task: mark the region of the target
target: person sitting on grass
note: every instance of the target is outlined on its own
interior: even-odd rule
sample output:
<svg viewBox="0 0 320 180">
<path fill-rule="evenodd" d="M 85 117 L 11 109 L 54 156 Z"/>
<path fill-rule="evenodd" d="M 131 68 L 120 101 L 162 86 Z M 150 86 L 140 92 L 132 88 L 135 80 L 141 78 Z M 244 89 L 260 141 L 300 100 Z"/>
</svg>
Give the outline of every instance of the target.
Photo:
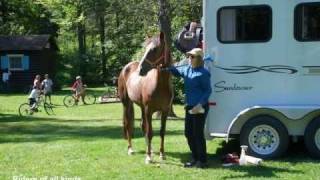
<svg viewBox="0 0 320 180">
<path fill-rule="evenodd" d="M 39 99 L 40 95 L 41 92 L 39 88 L 36 87 L 38 86 L 33 86 L 33 88 L 29 96 L 28 97 L 29 101 L 29 105 L 31 108 L 31 114 L 36 111 L 37 111 L 36 104 L 37 100 Z"/>
<path fill-rule="evenodd" d="M 81 76 L 77 76 L 76 79 L 77 80 L 73 83 L 72 88 L 72 89 L 75 93 L 76 105 L 78 104 L 80 96 L 81 96 L 81 97 L 83 104 L 86 104 L 84 100 L 85 94 L 85 86 L 87 85 L 84 85 L 81 79 Z"/>
</svg>

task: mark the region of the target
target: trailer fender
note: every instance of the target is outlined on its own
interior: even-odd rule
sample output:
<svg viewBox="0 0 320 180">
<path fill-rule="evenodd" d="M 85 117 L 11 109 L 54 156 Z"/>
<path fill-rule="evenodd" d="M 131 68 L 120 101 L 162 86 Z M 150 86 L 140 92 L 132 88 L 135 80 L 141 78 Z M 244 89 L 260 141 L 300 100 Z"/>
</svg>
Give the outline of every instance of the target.
<svg viewBox="0 0 320 180">
<path fill-rule="evenodd" d="M 259 106 L 252 106 L 254 107 L 247 108 L 238 113 L 236 117 L 233 119 L 228 128 L 227 135 L 228 133 L 227 139 L 228 139 L 230 134 L 239 134 L 243 125 L 244 125 L 246 121 L 256 116 L 265 115 L 271 116 L 277 119 L 282 119 L 286 117 L 281 113 L 280 112 L 273 109 L 268 108 Z"/>
<path fill-rule="evenodd" d="M 246 121 L 253 118 L 257 116 L 262 116 L 264 115 L 271 116 L 280 121 L 285 125 L 288 130 L 290 135 L 303 135 L 305 128 L 310 121 L 315 118 L 320 116 L 320 106 L 252 106 L 254 107 L 247 108 L 238 113 L 229 125 L 227 133 L 227 141 L 231 133 L 232 134 L 239 134 L 243 125 L 244 125 Z M 290 127 L 290 122 L 295 122 L 296 126 L 300 127 L 298 131 L 294 127 Z"/>
</svg>

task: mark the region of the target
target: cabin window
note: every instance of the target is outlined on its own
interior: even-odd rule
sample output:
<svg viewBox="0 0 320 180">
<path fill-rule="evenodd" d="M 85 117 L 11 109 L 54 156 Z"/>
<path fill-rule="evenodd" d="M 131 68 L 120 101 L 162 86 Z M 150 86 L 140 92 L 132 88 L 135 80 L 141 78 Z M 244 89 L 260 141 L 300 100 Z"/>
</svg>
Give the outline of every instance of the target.
<svg viewBox="0 0 320 180">
<path fill-rule="evenodd" d="M 299 41 L 320 41 L 320 3 L 303 3 L 296 6 L 295 10 L 295 14 L 294 27 L 295 25 L 294 31 L 295 39 Z"/>
<path fill-rule="evenodd" d="M 9 69 L 12 70 L 23 70 L 23 62 L 22 64 L 23 59 L 23 55 L 8 55 L 9 61 Z"/>
<path fill-rule="evenodd" d="M 254 6 L 241 6 L 223 7 L 219 9 L 217 18 L 218 26 L 217 24 L 218 30 L 218 40 L 223 43 L 240 43 L 261 42 L 265 42 L 271 39 L 272 31 L 272 11 L 270 7 L 266 5 L 258 5 Z"/>
</svg>

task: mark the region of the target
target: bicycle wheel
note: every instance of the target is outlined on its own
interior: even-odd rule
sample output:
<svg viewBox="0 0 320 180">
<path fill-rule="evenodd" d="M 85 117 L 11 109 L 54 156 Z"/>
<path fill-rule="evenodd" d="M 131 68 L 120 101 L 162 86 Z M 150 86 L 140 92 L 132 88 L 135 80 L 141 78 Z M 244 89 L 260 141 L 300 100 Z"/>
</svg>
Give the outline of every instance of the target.
<svg viewBox="0 0 320 180">
<path fill-rule="evenodd" d="M 30 107 L 28 103 L 24 103 L 20 105 L 19 108 L 19 115 L 22 116 L 28 116 L 33 114 L 32 109 L 31 111 Z"/>
<path fill-rule="evenodd" d="M 45 102 L 44 104 L 44 108 L 47 114 L 49 115 L 53 115 L 54 113 L 52 105 L 50 105 L 50 104 Z"/>
<path fill-rule="evenodd" d="M 63 102 L 66 107 L 70 107 L 75 105 L 75 99 L 72 95 L 68 95 L 64 97 Z"/>
<path fill-rule="evenodd" d="M 84 102 L 87 104 L 94 104 L 96 101 L 96 97 L 94 95 L 90 94 L 86 94 L 86 96 L 84 98 Z"/>
</svg>

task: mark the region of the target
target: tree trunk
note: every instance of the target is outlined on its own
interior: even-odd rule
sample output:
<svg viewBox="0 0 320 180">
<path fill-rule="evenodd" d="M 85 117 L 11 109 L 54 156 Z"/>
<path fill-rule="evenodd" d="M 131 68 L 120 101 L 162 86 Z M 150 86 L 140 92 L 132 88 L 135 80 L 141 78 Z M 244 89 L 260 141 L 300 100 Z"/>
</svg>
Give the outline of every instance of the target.
<svg viewBox="0 0 320 180">
<path fill-rule="evenodd" d="M 159 21 L 160 29 L 166 36 L 166 41 L 168 42 L 170 49 L 171 47 L 172 42 L 171 35 L 171 22 L 168 14 L 169 10 L 169 6 L 167 0 L 158 0 L 160 8 L 159 9 L 159 13 L 158 17 Z"/>
<path fill-rule="evenodd" d="M 171 32 L 171 22 L 168 14 L 169 10 L 169 6 L 167 0 L 158 0 L 159 6 L 160 6 L 159 11 L 158 19 L 159 19 L 160 30 L 164 33 L 166 38 L 166 42 L 167 42 L 170 49 L 172 48 L 171 43 L 172 45 Z M 177 117 L 173 110 L 173 106 L 171 103 L 171 107 L 168 116 L 173 117 Z M 157 116 L 160 116 L 159 113 L 157 113 Z"/>
<path fill-rule="evenodd" d="M 77 25 L 77 29 L 78 43 L 79 61 L 79 73 L 80 75 L 85 76 L 86 72 L 85 65 L 86 54 L 85 39 L 85 27 L 84 22 L 79 22 Z M 81 6 L 80 8 L 79 6 L 77 14 L 79 18 L 80 15 L 81 17 L 82 10 Z"/>
<path fill-rule="evenodd" d="M 102 71 L 103 81 L 105 81 L 107 76 L 106 73 L 107 73 L 106 70 L 106 56 L 105 39 L 105 26 L 104 15 L 100 15 L 99 20 L 99 26 L 100 24 L 99 29 L 100 34 L 101 50 L 101 67 Z"/>
</svg>

